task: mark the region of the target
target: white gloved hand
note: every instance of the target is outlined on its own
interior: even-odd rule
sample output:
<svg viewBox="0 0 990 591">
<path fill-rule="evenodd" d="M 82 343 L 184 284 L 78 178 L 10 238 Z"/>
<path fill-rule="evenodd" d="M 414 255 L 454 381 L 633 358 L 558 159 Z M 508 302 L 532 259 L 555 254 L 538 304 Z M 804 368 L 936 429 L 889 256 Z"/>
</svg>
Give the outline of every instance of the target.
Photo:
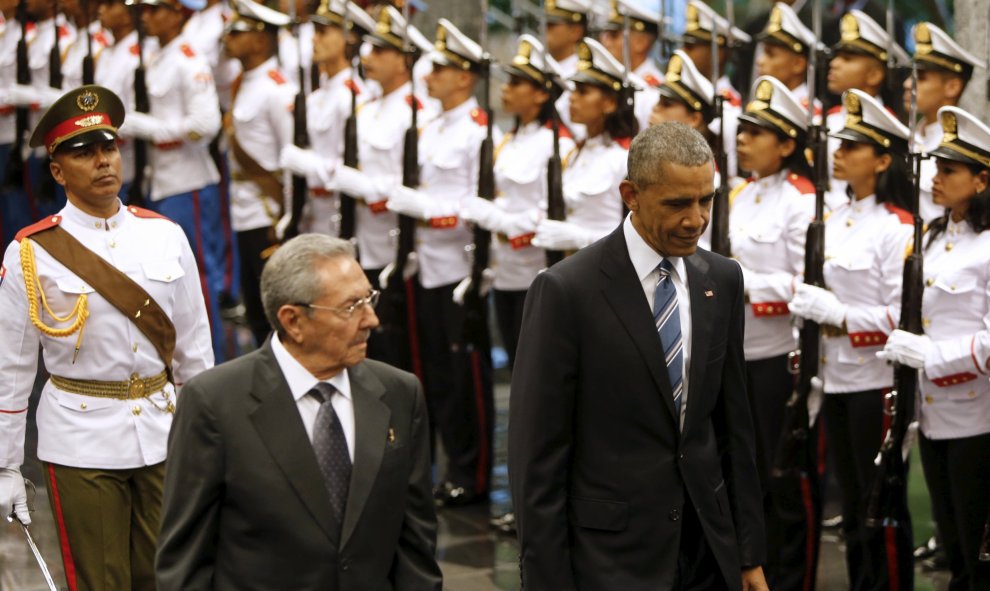
<svg viewBox="0 0 990 591">
<path fill-rule="evenodd" d="M 926 335 L 918 335 L 898 329 L 890 334 L 883 350 L 876 353 L 876 357 L 890 362 L 894 362 L 917 369 L 924 367 L 925 361 L 930 354 L 933 344 L 930 338 Z"/>
<path fill-rule="evenodd" d="M 595 241 L 596 237 L 594 233 L 571 223 L 552 220 L 541 220 L 536 229 L 536 235 L 532 241 L 533 246 L 553 250 L 577 250 L 589 245 Z"/>
<path fill-rule="evenodd" d="M 525 235 L 535 233 L 541 216 L 541 212 L 534 210 L 520 212 L 504 215 L 497 230 L 506 235 L 510 240 Z"/>
<path fill-rule="evenodd" d="M 814 376 L 811 380 L 811 387 L 807 401 L 809 421 L 809 428 L 813 428 L 819 415 L 824 399 L 824 384 L 820 377 Z"/>
<path fill-rule="evenodd" d="M 789 303 L 790 312 L 799 317 L 807 319 L 823 324 L 840 327 L 845 320 L 848 307 L 839 301 L 837 297 L 831 292 L 818 287 L 802 283 L 797 286 L 795 295 Z"/>
<path fill-rule="evenodd" d="M 354 168 L 346 166 L 340 166 L 335 170 L 331 180 L 327 185 L 330 190 L 337 190 L 352 197 L 370 202 L 376 202 L 382 199 L 377 193 L 374 183 L 370 177 L 363 172 Z"/>
<path fill-rule="evenodd" d="M 37 105 L 42 109 L 46 109 L 62 96 L 64 91 L 47 86 L 38 88 L 28 85 L 15 84 L 8 89 L 5 94 L 4 102 L 17 106 L 26 107 Z"/>
<path fill-rule="evenodd" d="M 136 112 L 129 112 L 119 130 L 120 135 L 128 136 L 155 142 L 161 142 L 170 140 L 170 134 L 165 123 L 159 119 L 146 113 Z"/>
<path fill-rule="evenodd" d="M 464 305 L 464 299 L 469 290 L 473 288 L 473 282 L 470 275 L 458 284 L 453 292 L 453 302 L 459 305 Z M 483 298 L 487 296 L 494 282 L 495 274 L 495 269 L 487 268 L 482 271 L 481 285 L 478 292 L 480 297 Z"/>
<path fill-rule="evenodd" d="M 399 184 L 390 194 L 388 198 L 388 209 L 397 213 L 423 220 L 430 220 L 432 216 L 431 211 L 433 204 L 430 199 L 417 190 L 400 185 Z"/>
<path fill-rule="evenodd" d="M 18 469 L 0 468 L 0 516 L 9 520 L 11 515 L 15 515 L 24 525 L 29 525 L 31 521 L 27 503 L 27 497 L 24 479 Z"/>
<path fill-rule="evenodd" d="M 460 212 L 460 216 L 463 220 L 471 222 L 487 230 L 496 231 L 506 213 L 492 201 L 476 196 L 470 196 L 464 200 Z"/>
<path fill-rule="evenodd" d="M 402 275 L 403 280 L 409 280 L 418 272 L 419 266 L 417 253 L 411 252 L 408 256 Z M 379 284 L 382 290 L 386 289 L 392 276 L 396 269 L 396 262 L 392 261 L 386 265 L 379 274 Z"/>
<path fill-rule="evenodd" d="M 290 144 L 282 148 L 279 157 L 279 167 L 306 178 L 309 185 L 326 186 L 330 180 L 330 164 L 322 158 L 313 150 L 300 148 Z"/>
</svg>

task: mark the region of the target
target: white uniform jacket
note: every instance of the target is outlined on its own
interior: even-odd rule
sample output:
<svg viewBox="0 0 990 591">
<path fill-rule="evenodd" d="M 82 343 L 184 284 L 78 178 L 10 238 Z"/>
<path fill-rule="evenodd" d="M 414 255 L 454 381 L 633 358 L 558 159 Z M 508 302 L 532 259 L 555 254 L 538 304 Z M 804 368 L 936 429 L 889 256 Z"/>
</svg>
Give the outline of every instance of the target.
<svg viewBox="0 0 990 591">
<path fill-rule="evenodd" d="M 104 49 L 100 56 L 100 60 L 96 63 L 95 78 L 96 83 L 109 89 L 119 96 L 126 109 L 131 110 L 134 106 L 134 75 L 139 64 L 137 31 L 136 30 L 119 40 L 115 40 L 113 44 Z M 122 178 L 125 183 L 132 182 L 134 174 L 134 143 L 130 138 L 122 137 L 118 142 L 122 163 Z"/>
<path fill-rule="evenodd" d="M 13 241 L 6 250 L 0 287 L 0 330 L 5 336 L 0 342 L 0 390 L 0 466 L 17 467 L 23 463 L 27 407 L 38 366 L 39 344 L 44 354 L 44 365 L 52 375 L 81 380 L 127 381 L 133 373 L 146 378 L 160 373 L 165 366 L 153 345 L 133 323 L 80 278 L 59 263 L 37 244 L 33 245 L 38 280 L 53 314 L 69 315 L 81 293 L 87 296 L 89 313 L 77 359 L 72 363 L 77 334 L 61 338 L 43 336 L 30 320 L 18 241 Z M 213 365 L 211 338 L 196 263 L 184 233 L 177 224 L 144 210 L 121 206 L 117 214 L 106 220 L 88 215 L 70 203 L 52 218 L 81 243 L 135 281 L 153 297 L 176 326 L 176 342 L 173 365 L 175 381 L 180 384 Z M 40 460 L 75 467 L 110 469 L 126 469 L 156 464 L 165 460 L 167 435 L 173 417 L 166 409 L 166 394 L 174 401 L 175 388 L 171 385 L 142 399 L 126 400 L 79 395 L 59 390 L 50 381 L 45 384 L 37 414 L 39 436 L 38 455 Z M 48 326 L 65 327 L 69 324 L 55 321 L 38 301 L 40 319 Z"/>
<path fill-rule="evenodd" d="M 562 174 L 562 185 L 566 208 L 566 221 L 590 232 L 596 240 L 612 232 L 623 221 L 623 204 L 618 186 L 626 177 L 629 139 L 614 140 L 606 132 L 586 140 L 566 156 L 566 167 Z"/>
</svg>

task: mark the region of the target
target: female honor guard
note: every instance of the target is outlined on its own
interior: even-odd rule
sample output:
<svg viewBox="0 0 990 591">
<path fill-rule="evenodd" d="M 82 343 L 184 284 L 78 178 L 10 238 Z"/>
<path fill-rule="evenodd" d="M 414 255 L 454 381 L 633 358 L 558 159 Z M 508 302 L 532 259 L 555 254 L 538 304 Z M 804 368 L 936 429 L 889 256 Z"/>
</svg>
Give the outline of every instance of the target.
<svg viewBox="0 0 990 591">
<path fill-rule="evenodd" d="M 154 555 L 159 524 L 167 438 L 176 401 L 176 387 L 214 364 L 209 329 L 195 259 L 181 227 L 155 213 L 120 203 L 121 168 L 117 131 L 125 116 L 119 97 L 101 86 L 83 86 L 64 95 L 42 116 L 29 145 L 43 146 L 52 157 L 51 174 L 66 189 L 68 203 L 60 212 L 22 230 L 7 249 L 0 272 L 0 356 L 0 492 L 0 514 L 7 518 L 13 500 L 17 517 L 26 524 L 31 521 L 24 500 L 24 482 L 18 470 L 23 461 L 28 400 L 37 375 L 39 346 L 51 377 L 43 386 L 38 413 L 38 457 L 43 463 L 69 589 L 154 590 Z"/>
<path fill-rule="evenodd" d="M 737 146 L 739 166 L 755 175 L 733 191 L 730 219 L 730 239 L 733 254 L 743 271 L 747 302 L 744 341 L 749 396 L 756 434 L 757 465 L 763 487 L 768 549 L 766 572 L 769 584 L 776 589 L 801 589 L 814 584 L 814 558 L 817 554 L 818 502 L 809 494 L 803 495 L 798 480 L 789 480 L 782 486 L 770 486 L 774 457 L 784 425 L 785 407 L 795 384 L 788 357 L 798 347 L 787 304 L 804 269 L 805 242 L 808 226 L 814 215 L 814 186 L 809 179 L 811 172 L 804 155 L 807 129 L 807 111 L 780 80 L 763 76 L 754 82 L 753 98 L 740 118 Z"/>
<path fill-rule="evenodd" d="M 913 217 L 900 207 L 911 191 L 905 158 L 909 131 L 876 100 L 856 88 L 843 94 L 843 106 L 848 115 L 844 127 L 831 135 L 842 141 L 834 157 L 834 177 L 847 183 L 850 201 L 833 211 L 825 222 L 825 289 L 801 283 L 789 305 L 792 314 L 820 323 L 823 337 L 820 375 L 825 383 L 823 410 L 829 445 L 833 451 L 842 493 L 843 529 L 847 546 L 846 560 L 851 590 L 910 588 L 913 574 L 910 516 L 903 514 L 892 538 L 886 538 L 884 527 L 868 528 L 865 523 L 868 492 L 877 470 L 873 462 L 885 434 L 885 395 L 894 383 L 891 368 L 874 356 L 899 320 L 903 261 L 911 234 Z"/>
<path fill-rule="evenodd" d="M 510 65 L 504 66 L 511 78 L 502 87 L 502 101 L 504 110 L 516 118 L 516 127 L 504 136 L 496 150 L 495 171 L 497 198 L 493 201 L 475 197 L 467 199 L 461 212 L 461 217 L 496 233 L 493 253 L 495 276 L 493 286 L 498 326 L 512 366 L 514 361 L 526 292 L 531 282 L 546 265 L 545 251 L 531 244 L 538 224 L 546 216 L 547 200 L 547 163 L 554 150 L 550 120 L 554 115 L 554 102 L 567 85 L 554 59 L 546 54 L 541 43 L 529 34 L 520 36 L 517 53 Z M 561 125 L 559 153 L 567 154 L 576 146 L 570 137 L 565 137 L 565 128 Z M 550 80 L 552 90 L 548 92 L 546 84 L 547 76 Z"/>
<path fill-rule="evenodd" d="M 578 51 L 579 59 L 577 73 L 568 79 L 576 86 L 570 98 L 571 121 L 586 126 L 587 136 L 567 158 L 567 166 L 562 175 L 563 194 L 567 208 L 567 221 L 541 220 L 532 244 L 551 250 L 576 250 L 584 247 L 613 231 L 622 221 L 623 208 L 618 189 L 620 182 L 626 178 L 629 142 L 638 129 L 633 112 L 623 102 L 623 88 L 624 68 L 600 43 L 586 37 Z"/>
<path fill-rule="evenodd" d="M 925 288 L 922 304 L 924 335 L 894 330 L 879 357 L 924 370 L 920 382 L 920 451 L 934 514 L 952 573 L 950 588 L 964 590 L 990 589 L 990 563 L 978 561 L 978 548 L 990 502 L 990 387 L 987 377 L 990 360 L 990 236 L 990 222 L 990 128 L 970 114 L 955 107 L 944 107 L 937 113 L 944 133 L 941 144 L 929 153 L 935 156 L 938 171 L 932 184 L 934 203 L 946 209 L 946 214 L 930 224 L 924 252 Z"/>
</svg>

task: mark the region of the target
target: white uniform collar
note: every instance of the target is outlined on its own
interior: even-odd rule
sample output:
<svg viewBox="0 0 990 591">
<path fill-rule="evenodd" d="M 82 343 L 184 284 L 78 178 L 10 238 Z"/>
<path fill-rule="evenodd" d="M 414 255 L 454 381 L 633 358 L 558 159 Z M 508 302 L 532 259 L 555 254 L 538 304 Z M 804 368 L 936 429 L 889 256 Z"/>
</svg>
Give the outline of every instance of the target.
<svg viewBox="0 0 990 591">
<path fill-rule="evenodd" d="M 477 101 L 472 95 L 466 101 L 447 111 L 443 111 L 438 115 L 438 119 L 454 121 L 459 119 L 467 114 L 478 106 Z"/>
<path fill-rule="evenodd" d="M 867 197 L 860 200 L 856 200 L 853 198 L 850 203 L 851 211 L 854 213 L 860 213 L 868 211 L 876 205 L 876 194 L 872 194 Z"/>
<path fill-rule="evenodd" d="M 273 56 L 254 68 L 243 73 L 243 82 L 247 82 L 256 78 L 266 76 L 269 71 L 278 70 L 278 63 L 276 57 Z"/>
<path fill-rule="evenodd" d="M 112 216 L 105 219 L 101 217 L 93 216 L 83 211 L 69 201 L 68 201 L 59 214 L 66 221 L 80 226 L 87 229 L 100 230 L 111 228 L 118 228 L 124 223 L 127 218 L 127 209 L 122 205 L 118 198 L 117 203 L 118 208 L 116 213 Z"/>
<path fill-rule="evenodd" d="M 272 334 L 271 345 L 273 353 L 287 383 L 294 400 L 297 401 L 310 392 L 320 381 L 304 367 L 288 352 L 280 341 L 277 334 Z M 347 369 L 345 369 L 328 380 L 321 380 L 334 386 L 338 392 L 347 399 L 351 399 L 351 393 Z"/>
</svg>

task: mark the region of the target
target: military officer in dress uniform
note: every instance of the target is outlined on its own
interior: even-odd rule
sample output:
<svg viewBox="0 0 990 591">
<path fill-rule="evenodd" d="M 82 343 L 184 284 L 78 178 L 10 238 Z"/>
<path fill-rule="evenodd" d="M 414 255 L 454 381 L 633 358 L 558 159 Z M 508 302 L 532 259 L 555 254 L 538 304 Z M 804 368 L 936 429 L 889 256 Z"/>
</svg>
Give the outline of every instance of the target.
<svg viewBox="0 0 990 591">
<path fill-rule="evenodd" d="M 724 125 L 717 119 L 713 120 L 710 125 L 712 132 L 718 135 L 720 129 L 724 130 L 723 146 L 727 155 L 728 171 L 731 178 L 737 176 L 735 139 L 738 125 L 737 120 L 742 108 L 742 96 L 732 85 L 725 72 L 730 56 L 731 51 L 752 41 L 751 37 L 739 28 L 733 26 L 710 7 L 699 0 L 690 0 L 686 12 L 686 25 L 683 37 L 683 51 L 691 58 L 697 70 L 710 79 L 713 71 L 711 41 L 713 30 L 717 36 L 718 78 L 710 81 L 715 85 L 715 92 L 724 97 L 723 112 Z"/>
<path fill-rule="evenodd" d="M 416 246 L 418 269 L 415 303 L 425 388 L 432 426 L 440 437 L 449 462 L 435 493 L 440 505 L 455 506 L 487 500 L 493 450 L 492 439 L 494 433 L 491 358 L 469 350 L 465 338 L 465 308 L 453 300 L 454 289 L 471 273 L 471 261 L 464 249 L 474 241 L 471 229 L 458 215 L 464 200 L 478 194 L 480 145 L 487 135 L 487 113 L 481 109 L 473 94 L 485 57 L 482 48 L 443 17 L 438 22 L 434 50 L 428 55 L 433 62 L 433 72 L 426 78 L 429 95 L 440 102 L 443 110 L 421 130 L 419 141 L 420 189 L 395 186 L 388 199 L 388 209 L 417 219 Z"/>
<path fill-rule="evenodd" d="M 198 265 L 203 274 L 202 289 L 211 321 L 215 357 L 218 362 L 224 361 L 224 341 L 220 315 L 219 296 L 224 284 L 224 249 L 219 181 L 220 174 L 209 152 L 209 143 L 220 129 L 221 123 L 218 101 L 209 63 L 192 48 L 183 32 L 184 25 L 189 16 L 206 6 L 202 0 L 141 0 L 142 18 L 147 35 L 158 39 L 160 49 L 146 64 L 146 77 L 151 113 L 130 112 L 122 133 L 148 142 L 150 170 L 150 208 L 181 225 L 194 251 Z"/>
<path fill-rule="evenodd" d="M 339 210 L 339 195 L 325 188 L 330 174 L 342 162 L 346 119 L 362 104 L 368 100 L 368 90 L 350 63 L 351 48 L 357 46 L 350 36 L 363 36 L 374 30 L 375 22 L 365 11 L 352 2 L 341 0 L 324 0 L 310 19 L 314 23 L 313 58 L 321 72 L 321 82 L 318 89 L 307 97 L 307 128 L 311 149 L 303 149 L 291 144 L 284 147 L 279 161 L 283 168 L 307 177 L 309 193 L 300 227 L 302 232 L 315 232 L 339 236 L 341 221 Z"/>
<path fill-rule="evenodd" d="M 825 398 L 822 407 L 830 452 L 834 454 L 836 470 L 842 492 L 842 527 L 847 545 L 846 560 L 850 589 L 912 589 L 913 570 L 911 524 L 905 505 L 896 526 L 866 527 L 867 495 L 876 473 L 875 458 L 885 434 L 885 395 L 893 384 L 893 371 L 875 356 L 899 321 L 904 253 L 911 239 L 913 218 L 904 208 L 911 191 L 907 167 L 908 129 L 868 93 L 853 88 L 842 97 L 848 115 L 845 126 L 832 134 L 842 141 L 835 156 L 835 176 L 849 184 L 851 200 L 831 213 L 825 222 L 825 253 L 824 276 L 827 289 L 799 283 L 788 308 L 793 315 L 820 323 L 823 336 L 820 376 L 824 383 Z"/>
<path fill-rule="evenodd" d="M 814 33 L 804 25 L 791 7 L 783 2 L 777 2 L 771 10 L 767 25 L 758 37 L 758 44 L 755 61 L 756 76 L 770 76 L 784 84 L 795 98 L 807 109 L 808 101 L 807 71 L 817 45 Z M 821 104 L 816 104 L 815 115 L 821 116 Z"/>
<path fill-rule="evenodd" d="M 562 175 L 563 194 L 566 205 L 566 221 L 543 219 L 538 226 L 533 244 L 542 248 L 567 251 L 584 248 L 613 231 L 623 220 L 623 204 L 616 197 L 619 193 L 619 185 L 627 176 L 628 147 L 637 130 L 635 116 L 622 102 L 621 95 L 625 69 L 603 45 L 586 37 L 578 51 L 579 59 L 578 71 L 569 80 L 575 85 L 570 104 L 572 119 L 584 125 L 589 136 L 566 155 L 567 165 Z"/>
<path fill-rule="evenodd" d="M 937 111 L 943 133 L 941 143 L 929 152 L 936 160 L 938 170 L 932 186 L 935 203 L 946 211 L 929 225 L 924 250 L 925 288 L 922 303 L 924 335 L 894 330 L 879 357 L 922 370 L 920 382 L 920 451 L 934 515 L 952 574 L 950 589 L 973 590 L 990 588 L 990 563 L 978 561 L 978 549 L 990 503 L 990 413 L 990 366 L 990 231 L 990 129 L 975 116 L 950 105 Z"/>
<path fill-rule="evenodd" d="M 289 18 L 284 14 L 249 0 L 237 0 L 233 19 L 228 23 L 224 42 L 227 54 L 241 61 L 244 73 L 236 80 L 232 93 L 232 108 L 225 118 L 224 125 L 230 153 L 231 177 L 231 223 L 236 235 L 241 274 L 240 287 L 250 327 L 258 345 L 268 337 L 269 326 L 264 314 L 259 291 L 260 274 L 265 260 L 277 243 L 275 228 L 284 211 L 285 194 L 283 172 L 277 168 L 282 147 L 292 143 L 294 97 L 297 91 L 286 79 L 277 63 L 276 54 L 278 28 L 289 25 Z"/>
<path fill-rule="evenodd" d="M 664 78 L 651 56 L 652 50 L 658 36 L 658 14 L 644 10 L 628 0 L 613 0 L 604 29 L 599 36 L 602 44 L 616 60 L 623 61 L 623 45 L 626 37 L 624 31 L 628 14 L 629 36 L 630 75 L 628 81 L 635 87 L 634 100 L 634 111 L 640 130 L 648 127 L 652 110 L 659 100 L 657 88 Z"/>
<path fill-rule="evenodd" d="M 817 559 L 821 507 L 816 473 L 808 474 L 804 479 L 771 477 L 775 457 L 784 427 L 785 409 L 795 384 L 788 356 L 798 348 L 787 304 L 804 271 L 806 234 L 815 212 L 814 187 L 805 154 L 808 120 L 807 110 L 779 79 L 762 76 L 755 81 L 751 101 L 741 116 L 737 144 L 740 166 L 755 175 L 732 191 L 729 230 L 732 255 L 742 267 L 745 289 L 745 328 L 743 345 L 746 362 L 747 390 L 756 436 L 756 462 L 763 490 L 763 508 L 767 531 L 767 561 L 765 568 L 768 584 L 776 590 L 802 590 L 814 585 Z"/>
<path fill-rule="evenodd" d="M 153 563 L 162 495 L 166 442 L 180 384 L 213 365 L 209 329 L 195 259 L 181 227 L 156 213 L 120 203 L 121 167 L 116 131 L 124 119 L 124 105 L 109 89 L 85 85 L 66 94 L 47 111 L 34 131 L 30 145 L 43 147 L 52 156 L 51 175 L 67 192 L 68 204 L 56 214 L 22 230 L 6 250 L 0 274 L 0 372 L 5 377 L 0 388 L 0 514 L 7 517 L 12 510 L 23 523 L 30 523 L 21 474 L 28 402 L 36 376 L 40 346 L 50 378 L 43 387 L 38 413 L 38 457 L 43 463 L 69 589 L 154 590 Z"/>
<path fill-rule="evenodd" d="M 833 48 L 833 56 L 830 62 L 827 87 L 830 93 L 841 94 L 851 89 L 857 89 L 884 103 L 880 96 L 886 86 L 886 77 L 894 74 L 887 71 L 888 51 L 893 53 L 896 65 L 907 65 L 910 61 L 908 54 L 888 35 L 886 31 L 864 12 L 854 9 L 841 17 L 841 39 Z M 845 204 L 849 198 L 846 191 L 847 183 L 833 177 L 832 170 L 833 157 L 842 140 L 832 135 L 829 140 L 828 151 L 830 158 L 830 184 L 826 199 L 827 206 L 833 210 Z M 825 123 L 831 135 L 845 127 L 847 113 L 843 103 L 827 111 Z"/>
<path fill-rule="evenodd" d="M 943 133 L 937 113 L 942 107 L 958 105 L 960 98 L 976 68 L 983 69 L 986 65 L 984 61 L 966 50 L 941 29 L 930 23 L 923 22 L 914 26 L 912 33 L 915 41 L 915 51 L 914 60 L 917 65 L 917 113 L 923 118 L 912 141 L 919 145 L 915 149 L 927 154 L 936 149 L 942 141 Z M 927 223 L 944 215 L 944 207 L 933 202 L 932 181 L 936 173 L 936 162 L 930 158 L 922 161 L 921 167 L 920 206 L 920 216 Z M 904 81 L 904 102 L 906 111 L 910 111 L 912 83 L 910 77 Z"/>
</svg>

